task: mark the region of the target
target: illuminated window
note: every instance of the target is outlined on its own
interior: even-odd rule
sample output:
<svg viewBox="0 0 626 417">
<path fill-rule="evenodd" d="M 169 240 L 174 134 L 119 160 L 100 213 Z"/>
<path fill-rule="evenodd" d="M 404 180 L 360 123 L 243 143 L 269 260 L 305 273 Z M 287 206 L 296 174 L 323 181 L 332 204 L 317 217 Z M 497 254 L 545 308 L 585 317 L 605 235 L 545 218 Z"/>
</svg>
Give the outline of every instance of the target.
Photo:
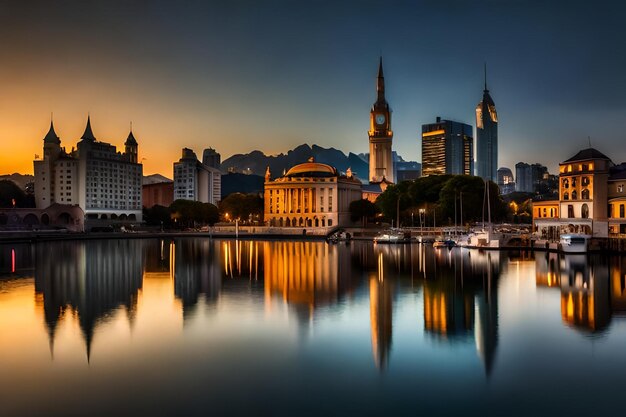
<svg viewBox="0 0 626 417">
<path fill-rule="evenodd" d="M 623 184 L 619 184 L 617 187 L 617 191 L 621 193 L 623 192 Z"/>
</svg>

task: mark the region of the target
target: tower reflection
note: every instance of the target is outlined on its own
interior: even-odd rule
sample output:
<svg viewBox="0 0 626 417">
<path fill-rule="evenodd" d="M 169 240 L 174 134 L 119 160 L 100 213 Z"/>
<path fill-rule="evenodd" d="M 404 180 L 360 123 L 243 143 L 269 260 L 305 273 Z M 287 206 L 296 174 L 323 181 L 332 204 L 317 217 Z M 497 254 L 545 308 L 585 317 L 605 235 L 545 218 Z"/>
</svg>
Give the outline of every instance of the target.
<svg viewBox="0 0 626 417">
<path fill-rule="evenodd" d="M 424 301 L 424 332 L 441 341 L 452 343 L 474 338 L 478 355 L 482 359 L 486 374 L 491 375 L 498 342 L 498 280 L 500 272 L 500 252 L 487 252 L 483 253 L 473 250 L 459 249 L 461 250 L 435 250 L 435 262 L 424 262 L 420 265 L 430 266 L 431 270 L 425 273 L 423 297 Z"/>
<path fill-rule="evenodd" d="M 117 309 L 121 307 L 125 309 L 130 320 L 136 308 L 138 292 L 142 285 L 142 259 L 141 240 L 103 240 L 80 242 L 59 242 L 54 244 L 54 256 L 50 252 L 50 245 L 37 245 L 35 252 L 35 291 L 38 298 L 43 300 L 44 319 L 48 333 L 51 352 L 53 354 L 55 334 L 59 321 L 63 319 L 68 311 L 76 315 L 85 342 L 87 359 L 90 359 L 94 330 L 100 321 L 104 321 Z"/>
</svg>

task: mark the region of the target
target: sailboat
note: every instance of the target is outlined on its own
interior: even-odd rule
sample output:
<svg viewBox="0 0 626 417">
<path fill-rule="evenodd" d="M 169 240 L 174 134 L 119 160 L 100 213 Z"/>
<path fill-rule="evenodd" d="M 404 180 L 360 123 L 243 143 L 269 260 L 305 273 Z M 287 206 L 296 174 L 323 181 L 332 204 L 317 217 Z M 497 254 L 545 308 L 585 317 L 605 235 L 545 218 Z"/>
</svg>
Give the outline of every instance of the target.
<svg viewBox="0 0 626 417">
<path fill-rule="evenodd" d="M 482 248 L 500 248 L 500 236 L 493 232 L 493 225 L 491 221 L 491 209 L 489 191 L 489 181 L 485 179 L 485 190 L 484 195 L 487 201 L 487 207 L 488 219 L 487 228 L 485 228 L 485 206 L 483 203 L 483 219 L 482 230 L 476 231 L 469 236 L 469 242 L 468 246 Z"/>
</svg>

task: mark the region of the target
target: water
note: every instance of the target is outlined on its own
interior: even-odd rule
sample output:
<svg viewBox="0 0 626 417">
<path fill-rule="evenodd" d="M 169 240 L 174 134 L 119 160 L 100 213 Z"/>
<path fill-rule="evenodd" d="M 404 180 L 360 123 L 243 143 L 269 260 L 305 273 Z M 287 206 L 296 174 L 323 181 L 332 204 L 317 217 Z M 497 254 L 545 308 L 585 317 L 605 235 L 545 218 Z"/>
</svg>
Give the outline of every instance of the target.
<svg viewBox="0 0 626 417">
<path fill-rule="evenodd" d="M 318 242 L 211 241 L 200 239 L 164 240 L 116 240 L 0 245 L 0 415 L 527 415 L 616 413 L 620 408 L 621 392 L 626 383 L 626 258 L 536 253 L 479 252 L 465 249 L 441 250 L 415 245 L 385 246 L 362 242 L 334 245 Z"/>
</svg>

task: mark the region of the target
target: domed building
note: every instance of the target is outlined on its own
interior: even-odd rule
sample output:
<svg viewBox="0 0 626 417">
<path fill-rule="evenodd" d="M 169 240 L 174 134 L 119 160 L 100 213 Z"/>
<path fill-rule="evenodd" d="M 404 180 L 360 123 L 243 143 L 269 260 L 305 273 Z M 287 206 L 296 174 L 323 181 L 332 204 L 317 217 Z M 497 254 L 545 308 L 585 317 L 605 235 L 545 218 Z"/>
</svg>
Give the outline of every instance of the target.
<svg viewBox="0 0 626 417">
<path fill-rule="evenodd" d="M 264 193 L 264 218 L 269 226 L 282 227 L 330 227 L 348 225 L 350 221 L 349 205 L 352 201 L 361 199 L 361 182 L 353 176 L 349 168 L 347 174 L 340 174 L 337 169 L 326 164 L 315 162 L 312 157 L 308 162 L 296 165 L 287 171 L 283 176 L 272 180 L 269 166 L 265 174 Z"/>
</svg>

